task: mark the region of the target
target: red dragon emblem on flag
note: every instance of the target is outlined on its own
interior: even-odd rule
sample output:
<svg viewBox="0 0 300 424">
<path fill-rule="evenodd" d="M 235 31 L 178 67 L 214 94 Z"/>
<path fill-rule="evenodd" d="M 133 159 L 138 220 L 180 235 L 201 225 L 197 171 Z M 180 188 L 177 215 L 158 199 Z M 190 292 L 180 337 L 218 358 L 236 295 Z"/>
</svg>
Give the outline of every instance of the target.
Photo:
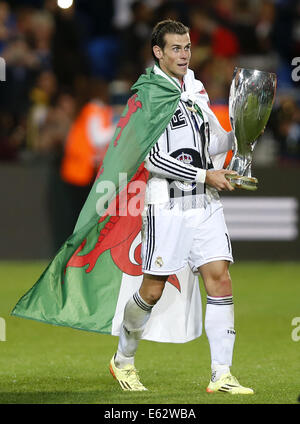
<svg viewBox="0 0 300 424">
<path fill-rule="evenodd" d="M 128 213 L 124 216 L 120 216 L 118 212 L 115 216 L 111 216 L 100 232 L 97 240 L 91 251 L 85 254 L 81 254 L 86 244 L 86 238 L 80 245 L 68 261 L 65 271 L 69 267 L 86 267 L 85 272 L 88 273 L 92 272 L 98 260 L 101 260 L 101 256 L 105 251 L 110 250 L 111 257 L 118 268 L 123 272 L 129 275 L 136 276 L 142 275 L 141 244 L 139 241 L 138 236 L 141 230 L 142 222 L 141 215 L 133 216 Z M 132 181 L 142 181 L 146 183 L 148 176 L 148 172 L 142 164 L 134 177 Z M 168 277 L 168 282 L 181 291 L 180 283 L 176 275 L 172 275 Z M 121 210 L 120 200 L 122 197 L 122 193 L 116 197 L 116 211 Z M 128 191 L 130 182 L 124 190 L 127 190 L 127 204 L 135 194 Z M 106 214 L 99 219 L 99 223 L 104 222 L 110 215 Z M 144 193 L 138 193 L 142 200 L 144 197 Z"/>
<path fill-rule="evenodd" d="M 114 142 L 114 146 L 117 146 L 119 140 L 125 127 L 127 126 L 132 115 L 134 113 L 140 108 L 142 108 L 142 103 L 138 100 L 136 100 L 138 94 L 134 94 L 128 101 L 128 109 L 125 115 L 121 117 L 116 127 L 121 129 L 120 130 L 117 137 L 115 138 Z"/>
</svg>

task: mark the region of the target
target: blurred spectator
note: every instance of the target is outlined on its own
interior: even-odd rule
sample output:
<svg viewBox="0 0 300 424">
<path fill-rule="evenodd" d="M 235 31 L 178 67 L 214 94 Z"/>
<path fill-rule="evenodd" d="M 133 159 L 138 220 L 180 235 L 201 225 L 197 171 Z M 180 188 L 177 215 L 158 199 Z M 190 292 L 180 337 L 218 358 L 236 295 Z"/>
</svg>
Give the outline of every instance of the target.
<svg viewBox="0 0 300 424">
<path fill-rule="evenodd" d="M 232 20 L 234 14 L 236 9 L 236 1 L 234 0 L 213 0 L 213 8 L 217 17 L 224 21 L 228 21 Z"/>
<path fill-rule="evenodd" d="M 43 71 L 38 75 L 36 83 L 30 93 L 30 97 L 31 105 L 28 111 L 26 145 L 29 150 L 33 152 L 40 152 L 41 132 L 46 120 L 49 119 L 48 113 L 57 89 L 57 83 L 55 75 L 52 71 Z"/>
<path fill-rule="evenodd" d="M 234 32 L 238 37 L 240 48 L 241 54 L 246 55 L 257 54 L 258 52 L 257 40 L 256 38 L 255 27 L 257 23 L 257 10 L 259 7 L 255 1 L 243 0 L 237 0 L 235 10 L 233 15 L 230 21 L 226 23 Z"/>
<path fill-rule="evenodd" d="M 6 61 L 6 82 L 0 82 L 0 160 L 18 160 L 26 157 L 26 151 L 38 156 L 45 147 L 44 155 L 53 155 L 53 149 L 47 150 L 45 140 L 50 139 L 50 121 L 55 121 L 55 110 L 60 110 L 58 103 L 69 96 L 57 96 L 58 87 L 69 87 L 69 95 L 74 107 L 82 109 L 91 100 L 87 98 L 89 84 L 93 77 L 105 79 L 112 88 L 125 81 L 130 86 L 144 69 L 153 64 L 150 46 L 150 37 L 153 23 L 166 18 L 181 20 L 191 28 L 191 37 L 193 48 L 191 65 L 197 78 L 203 81 L 210 95 L 211 105 L 223 126 L 228 128 L 227 110 L 229 90 L 234 66 L 254 68 L 276 72 L 278 76 L 278 94 L 280 101 L 271 116 L 273 132 L 266 131 L 260 144 L 269 151 L 276 152 L 272 146 L 279 146 L 281 162 L 298 163 L 298 135 L 299 120 L 297 103 L 300 99 L 299 83 L 291 80 L 291 58 L 300 56 L 300 2 L 296 0 L 151 0 L 76 0 L 70 9 L 59 9 L 56 0 L 20 0 L 8 1 L 0 0 L 0 54 Z M 292 92 L 294 100 L 282 100 L 283 89 L 287 93 Z M 267 163 L 270 153 L 260 153 L 261 164 Z M 55 137 L 61 146 L 66 136 Z M 262 152 L 259 144 L 255 151 Z M 279 120 L 273 123 L 275 115 Z M 49 146 L 57 145 L 49 141 Z"/>
<path fill-rule="evenodd" d="M 177 21 L 187 21 L 187 17 L 189 8 L 187 7 L 186 6 L 185 2 L 178 1 L 174 0 L 171 0 L 167 1 L 162 1 L 160 5 L 156 8 L 153 11 L 153 21 L 154 23 L 167 19 L 171 19 Z"/>
<path fill-rule="evenodd" d="M 198 62 L 198 68 L 195 64 L 195 74 L 204 84 L 210 97 L 211 104 L 220 103 L 228 104 L 229 92 L 230 86 L 235 65 L 235 60 L 230 58 L 213 57 L 209 55 L 203 62 Z"/>
<path fill-rule="evenodd" d="M 49 12 L 45 11 L 37 11 L 32 14 L 31 19 L 31 26 L 29 32 L 28 30 L 33 49 L 40 62 L 41 69 L 50 69 L 52 65 L 51 48 L 51 44 L 53 35 L 55 31 L 55 25 L 53 17 Z"/>
<path fill-rule="evenodd" d="M 116 30 L 121 30 L 129 26 L 132 20 L 132 18 L 131 5 L 134 0 L 113 0 L 114 4 L 114 15 L 112 21 L 113 25 Z"/>
<path fill-rule="evenodd" d="M 16 22 L 16 34 L 20 34 L 27 38 L 30 32 L 31 25 L 32 21 L 32 16 L 36 11 L 36 9 L 29 4 L 24 3 L 26 4 L 24 6 L 23 2 L 22 4 L 15 8 Z"/>
<path fill-rule="evenodd" d="M 132 66 L 132 71 L 136 77 L 140 74 L 144 72 L 145 67 L 144 54 L 144 48 L 146 44 L 148 49 L 152 30 L 152 10 L 144 1 L 134 1 L 131 6 L 132 16 L 132 21 L 129 26 L 123 29 L 119 34 L 121 41 L 121 49 L 120 66 Z"/>
<path fill-rule="evenodd" d="M 13 15 L 11 12 L 8 2 L 4 1 L 0 1 L 0 52 L 1 54 L 3 50 L 10 38 L 13 34 L 15 30 L 15 20 Z"/>
<path fill-rule="evenodd" d="M 191 29 L 190 34 L 193 47 L 193 51 L 191 67 L 196 67 L 203 61 L 210 58 L 226 58 L 235 57 L 239 52 L 239 43 L 235 34 L 230 30 L 218 24 L 218 22 L 210 17 L 209 13 L 201 8 L 191 9 L 190 20 Z"/>
<path fill-rule="evenodd" d="M 76 101 L 74 97 L 68 89 L 59 89 L 55 96 L 53 96 L 55 88 L 56 82 L 50 74 L 44 74 L 40 81 L 40 86 L 44 85 L 44 90 L 41 90 L 39 95 L 48 102 L 52 98 L 51 105 L 48 104 L 47 110 L 41 113 L 42 117 L 39 130 L 39 139 L 35 149 L 43 156 L 47 157 L 59 167 L 63 151 L 63 147 L 76 113 Z M 48 82 L 44 82 L 47 78 Z"/>
<path fill-rule="evenodd" d="M 278 98 L 278 102 L 271 116 L 270 125 L 273 131 L 274 137 L 278 140 L 279 160 L 282 165 L 300 165 L 300 108 L 292 97 L 288 96 L 283 96 Z"/>
<path fill-rule="evenodd" d="M 267 53 L 272 49 L 273 45 L 273 36 L 275 17 L 275 6 L 273 2 L 269 1 L 263 1 L 260 6 L 259 11 L 257 22 L 255 27 L 255 31 L 257 40 L 257 47 L 260 53 Z"/>
<path fill-rule="evenodd" d="M 133 20 L 132 5 L 136 0 L 113 0 L 114 8 L 114 13 L 112 21 L 114 28 L 118 30 L 118 31 L 129 27 Z M 169 5 L 172 2 L 163 0 L 142 0 L 142 2 L 146 4 L 149 8 L 151 8 L 154 13 L 158 15 L 158 20 L 163 20 L 164 18 L 162 10 L 160 7 L 162 5 L 163 8 L 166 3 Z M 173 20 L 174 16 L 169 12 L 167 17 Z M 170 11 L 170 6 L 167 10 Z M 155 18 L 156 21 L 156 15 Z"/>
<path fill-rule="evenodd" d="M 6 81 L 0 85 L 0 109 L 10 113 L 18 119 L 23 119 L 28 110 L 29 104 L 29 93 L 31 88 L 40 69 L 40 63 L 39 59 L 26 40 L 21 34 L 11 39 L 2 52 L 2 56 L 6 63 Z"/>
<path fill-rule="evenodd" d="M 71 128 L 66 141 L 64 149 L 64 153 L 61 168 L 61 175 L 63 180 L 69 184 L 82 187 L 90 186 L 93 182 L 96 175 L 96 171 L 100 166 L 109 143 L 113 135 L 115 128 L 113 124 L 113 112 L 112 108 L 109 104 L 108 91 L 108 87 L 106 83 L 102 81 L 91 81 L 91 97 L 89 101 L 81 110 L 75 120 Z"/>
</svg>

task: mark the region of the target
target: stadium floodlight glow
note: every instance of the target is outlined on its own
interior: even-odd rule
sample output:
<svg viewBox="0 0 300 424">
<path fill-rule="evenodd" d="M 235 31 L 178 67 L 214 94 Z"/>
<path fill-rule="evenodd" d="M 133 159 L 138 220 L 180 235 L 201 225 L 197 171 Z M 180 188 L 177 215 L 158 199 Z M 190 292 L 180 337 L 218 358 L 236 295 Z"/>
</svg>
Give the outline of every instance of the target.
<svg viewBox="0 0 300 424">
<path fill-rule="evenodd" d="M 57 0 L 57 3 L 58 7 L 63 8 L 61 9 L 66 9 L 70 8 L 73 4 L 73 0 Z"/>
</svg>

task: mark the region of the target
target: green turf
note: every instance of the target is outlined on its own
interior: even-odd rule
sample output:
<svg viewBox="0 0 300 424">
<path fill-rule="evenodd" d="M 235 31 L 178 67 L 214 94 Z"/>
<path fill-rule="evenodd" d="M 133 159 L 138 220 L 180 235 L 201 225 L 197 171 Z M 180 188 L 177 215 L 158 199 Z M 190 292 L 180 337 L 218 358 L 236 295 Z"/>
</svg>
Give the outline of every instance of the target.
<svg viewBox="0 0 300 424">
<path fill-rule="evenodd" d="M 180 345 L 141 341 L 135 362 L 143 382 L 150 391 L 138 393 L 122 392 L 108 372 L 108 363 L 117 346 L 118 338 L 54 326 L 9 316 L 11 310 L 21 295 L 31 287 L 47 264 L 38 262 L 33 263 L 0 262 L 0 316 L 6 320 L 6 341 L 0 342 L 0 403 L 89 403 L 112 404 L 163 404 L 254 403 L 296 403 L 300 392 L 300 343 L 292 340 L 292 318 L 300 316 L 300 263 L 239 263 L 232 266 L 231 273 L 234 283 L 234 296 L 237 333 L 232 371 L 242 383 L 255 389 L 255 396 L 232 396 L 224 394 L 206 394 L 205 389 L 210 376 L 210 363 L 208 342 L 205 335 L 194 341 Z"/>
</svg>

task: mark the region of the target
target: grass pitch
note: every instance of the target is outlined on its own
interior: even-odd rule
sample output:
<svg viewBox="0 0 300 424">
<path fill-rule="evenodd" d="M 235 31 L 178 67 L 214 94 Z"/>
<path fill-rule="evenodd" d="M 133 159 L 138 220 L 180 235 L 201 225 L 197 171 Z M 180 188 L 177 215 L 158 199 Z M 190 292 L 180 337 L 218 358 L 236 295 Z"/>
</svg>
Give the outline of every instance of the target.
<svg viewBox="0 0 300 424">
<path fill-rule="evenodd" d="M 35 282 L 45 268 L 46 263 L 0 262 L 0 316 L 6 321 L 6 341 L 0 341 L 0 403 L 37 404 L 184 404 L 240 404 L 244 403 L 261 404 L 295 404 L 300 394 L 300 341 L 292 341 L 292 331 L 300 336 L 292 323 L 293 317 L 300 317 L 300 263 L 238 263 L 231 267 L 231 274 L 234 284 L 235 321 L 236 339 L 232 372 L 242 384 L 254 388 L 254 396 L 233 396 L 226 394 L 208 394 L 204 391 L 210 379 L 210 365 L 209 348 L 205 333 L 198 339 L 182 345 L 141 341 L 136 359 L 136 366 L 140 371 L 141 380 L 150 391 L 138 393 L 122 392 L 118 384 L 109 374 L 108 365 L 119 340 L 115 337 L 58 327 L 9 316 L 10 312 L 17 301 Z M 201 290 L 205 311 L 205 294 L 201 283 Z"/>
</svg>

